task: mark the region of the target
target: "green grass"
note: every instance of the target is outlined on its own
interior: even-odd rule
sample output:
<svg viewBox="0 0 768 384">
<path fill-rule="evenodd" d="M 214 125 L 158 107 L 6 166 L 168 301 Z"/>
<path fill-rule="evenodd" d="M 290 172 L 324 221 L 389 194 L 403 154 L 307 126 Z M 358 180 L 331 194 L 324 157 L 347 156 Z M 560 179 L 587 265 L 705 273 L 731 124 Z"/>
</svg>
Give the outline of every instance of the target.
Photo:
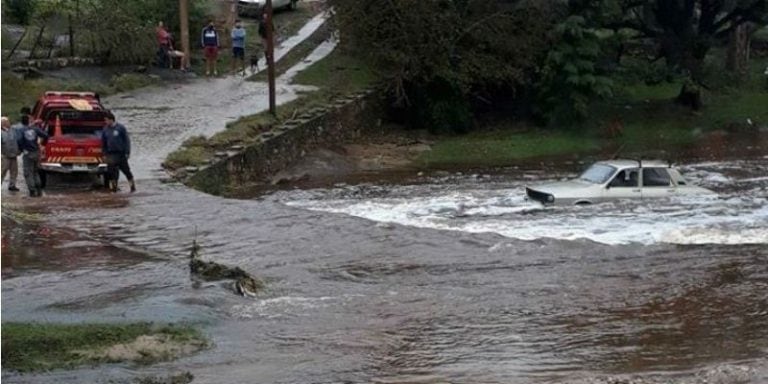
<svg viewBox="0 0 768 384">
<path fill-rule="evenodd" d="M 21 107 L 26 106 L 32 107 L 37 100 L 45 91 L 54 90 L 79 91 L 92 91 L 104 96 L 120 92 L 124 92 L 154 84 L 155 80 L 146 75 L 133 73 L 128 73 L 114 76 L 109 83 L 81 81 L 71 81 L 51 78 L 29 79 L 22 79 L 10 73 L 3 73 L 1 77 L 2 87 L 0 110 L 3 116 L 10 116 L 14 122 L 18 117 Z"/>
<path fill-rule="evenodd" d="M 751 61 L 750 75 L 742 81 L 729 87 L 703 92 L 704 108 L 697 112 L 675 105 L 674 100 L 680 89 L 681 83 L 662 83 L 655 85 L 640 83 L 622 84 L 615 98 L 595 105 L 589 120 L 579 126 L 559 127 L 555 130 L 544 130 L 518 122 L 508 122 L 506 128 L 490 132 L 475 132 L 461 136 L 441 137 L 433 146 L 432 150 L 421 155 L 418 162 L 427 167 L 474 166 L 500 166 L 514 164 L 522 159 L 575 154 L 597 154 L 600 150 L 608 148 L 621 148 L 621 154 L 645 155 L 652 156 L 662 151 L 673 153 L 684 147 L 694 145 L 699 135 L 716 130 L 752 129 L 747 124 L 747 118 L 757 126 L 768 126 L 768 80 L 763 73 L 768 62 L 768 57 Z M 607 124 L 615 118 L 623 122 L 623 134 L 619 137 L 606 139 Z"/>
<path fill-rule="evenodd" d="M 275 65 L 275 77 L 280 76 L 292 67 L 300 62 L 310 54 L 319 45 L 330 36 L 330 31 L 329 26 L 325 25 L 321 27 L 305 40 L 293 48 L 278 61 Z M 267 71 L 263 71 L 250 77 L 249 80 L 254 81 L 267 81 Z"/>
<path fill-rule="evenodd" d="M 164 335 L 176 342 L 205 342 L 204 338 L 196 329 L 186 326 L 169 325 L 165 326 L 155 326 L 149 323 L 119 324 L 76 324 L 70 325 L 35 323 L 2 323 L 2 353 L 3 369 L 25 372 L 48 370 L 62 368 L 71 368 L 82 365 L 113 362 L 87 356 L 76 351 L 99 349 L 122 343 L 128 343 L 143 335 Z"/>
<path fill-rule="evenodd" d="M 500 166 L 513 164 L 522 159 L 571 153 L 583 153 L 592 151 L 596 149 L 596 142 L 591 138 L 566 132 L 533 131 L 525 132 L 497 131 L 495 132 L 481 132 L 447 138 L 440 141 L 433 146 L 431 151 L 425 152 L 419 157 L 418 162 L 427 167 L 447 167 L 468 165 L 479 166 Z"/>
<path fill-rule="evenodd" d="M 366 65 L 363 61 L 350 55 L 342 48 L 337 48 L 326 57 L 311 66 L 300 72 L 294 78 L 294 83 L 305 85 L 310 85 L 340 93 L 352 92 L 372 86 L 378 79 L 377 75 L 370 66 Z"/>
<path fill-rule="evenodd" d="M 212 156 L 214 151 L 206 149 L 206 146 L 196 145 L 191 146 L 184 146 L 170 154 L 165 161 L 165 166 L 174 169 L 186 166 L 198 166 L 204 164 Z"/>
</svg>

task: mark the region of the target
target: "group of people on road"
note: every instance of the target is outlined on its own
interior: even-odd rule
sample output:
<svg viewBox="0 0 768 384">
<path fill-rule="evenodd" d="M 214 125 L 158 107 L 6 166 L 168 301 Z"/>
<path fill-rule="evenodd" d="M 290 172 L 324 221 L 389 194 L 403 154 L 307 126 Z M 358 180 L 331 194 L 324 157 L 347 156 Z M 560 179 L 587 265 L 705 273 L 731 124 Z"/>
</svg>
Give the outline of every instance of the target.
<svg viewBox="0 0 768 384">
<path fill-rule="evenodd" d="M 31 110 L 26 107 L 21 109 L 21 115 L 19 123 L 12 125 L 10 119 L 4 115 L 1 119 L 2 129 L 2 181 L 10 174 L 8 190 L 12 192 L 20 191 L 16 185 L 18 174 L 18 156 L 22 157 L 23 174 L 30 197 L 41 197 L 46 183 L 45 173 L 40 169 L 41 151 L 41 145 L 45 144 L 49 137 L 48 133 L 42 128 L 42 121 L 32 121 Z M 128 162 L 131 150 L 130 137 L 124 125 L 116 122 L 113 113 L 108 111 L 105 116 L 104 121 L 105 125 L 100 134 L 103 155 L 107 165 L 106 179 L 109 190 L 113 192 L 118 192 L 119 171 L 123 173 L 128 180 L 131 193 L 136 191 L 135 181 Z"/>
<path fill-rule="evenodd" d="M 2 121 L 2 180 L 10 173 L 8 191 L 19 191 L 16 185 L 18 174 L 18 156 L 22 157 L 23 174 L 31 197 L 41 197 L 44 186 L 44 180 L 39 169 L 40 151 L 40 144 L 49 138 L 47 133 L 42 130 L 39 122 L 31 122 L 31 109 L 24 107 L 21 111 L 20 122 L 11 126 L 10 118 L 3 116 Z"/>
<path fill-rule="evenodd" d="M 201 33 L 201 44 L 206 62 L 206 76 L 214 75 L 218 75 L 217 67 L 218 55 L 220 44 L 219 34 L 212 19 L 203 29 Z M 245 75 L 246 68 L 245 53 L 247 32 L 243 26 L 241 20 L 237 19 L 230 35 L 232 44 L 232 58 L 230 71 L 234 73 L 238 64 L 242 74 Z M 258 27 L 258 33 L 262 40 L 264 47 L 266 47 L 267 31 L 265 20 L 263 16 L 259 18 Z M 258 71 L 258 56 L 251 57 L 251 67 L 255 66 Z"/>
<path fill-rule="evenodd" d="M 208 24 L 201 31 L 200 45 L 202 49 L 206 64 L 205 69 L 206 76 L 218 76 L 217 64 L 221 42 L 214 20 L 210 20 Z M 182 70 L 186 70 L 185 66 L 184 53 L 174 50 L 172 36 L 166 29 L 162 20 L 156 28 L 156 35 L 158 43 L 159 65 L 164 67 L 171 66 L 174 58 L 180 58 Z M 232 58 L 230 71 L 234 73 L 237 66 L 243 75 L 245 75 L 246 67 L 245 53 L 247 32 L 243 25 L 241 20 L 237 19 L 230 34 L 232 45 Z M 260 15 L 258 23 L 258 33 L 266 50 L 267 29 L 264 15 Z M 252 56 L 251 61 L 251 67 L 258 69 L 258 56 Z"/>
</svg>

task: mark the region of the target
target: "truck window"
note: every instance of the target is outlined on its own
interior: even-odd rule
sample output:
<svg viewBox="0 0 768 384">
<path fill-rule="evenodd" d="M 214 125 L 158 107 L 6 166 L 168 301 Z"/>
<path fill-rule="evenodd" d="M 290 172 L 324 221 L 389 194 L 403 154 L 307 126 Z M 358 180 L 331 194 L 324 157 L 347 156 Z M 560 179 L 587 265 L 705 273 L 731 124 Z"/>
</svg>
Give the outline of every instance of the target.
<svg viewBox="0 0 768 384">
<path fill-rule="evenodd" d="M 666 187 L 670 186 L 671 182 L 670 176 L 668 172 L 665 168 L 643 168 L 643 187 Z"/>
</svg>

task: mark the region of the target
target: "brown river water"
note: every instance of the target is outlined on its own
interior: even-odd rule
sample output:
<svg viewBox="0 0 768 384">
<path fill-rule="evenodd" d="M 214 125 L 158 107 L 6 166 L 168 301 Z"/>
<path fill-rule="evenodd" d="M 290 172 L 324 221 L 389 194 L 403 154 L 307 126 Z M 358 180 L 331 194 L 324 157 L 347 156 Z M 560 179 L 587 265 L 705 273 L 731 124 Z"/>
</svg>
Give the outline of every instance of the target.
<svg viewBox="0 0 768 384">
<path fill-rule="evenodd" d="M 40 200 L 4 195 L 3 201 L 45 218 L 41 225 L 21 226 L 3 221 L 3 321 L 133 321 L 186 322 L 200 325 L 215 346 L 191 357 L 147 367 L 117 365 L 32 375 L 3 372 L 3 381 L 22 383 L 110 382 L 185 370 L 195 374 L 195 383 L 271 382 L 276 383 L 616 383 L 768 383 L 768 249 L 765 235 L 768 224 L 768 158 L 691 163 L 682 169 L 694 180 L 721 193 L 718 198 L 609 203 L 583 208 L 541 208 L 521 200 L 525 183 L 568 176 L 582 165 L 566 164 L 502 170 L 492 174 L 428 175 L 397 183 L 392 180 L 310 189 L 287 189 L 245 200 L 212 197 L 173 183 L 142 179 L 140 193 L 112 195 L 59 182 Z M 187 254 L 194 237 L 202 244 L 204 257 L 243 268 L 267 281 L 268 289 L 255 299 L 237 297 L 222 283 L 197 283 L 188 276 Z"/>
</svg>

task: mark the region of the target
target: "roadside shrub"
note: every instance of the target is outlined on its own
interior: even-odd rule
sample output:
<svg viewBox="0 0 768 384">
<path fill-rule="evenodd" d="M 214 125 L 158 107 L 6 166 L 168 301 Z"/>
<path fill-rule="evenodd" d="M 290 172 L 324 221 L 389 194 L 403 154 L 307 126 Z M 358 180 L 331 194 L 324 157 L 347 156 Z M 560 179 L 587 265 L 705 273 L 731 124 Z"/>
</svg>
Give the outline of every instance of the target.
<svg viewBox="0 0 768 384">
<path fill-rule="evenodd" d="M 405 112 L 406 119 L 405 123 L 410 127 L 416 129 L 426 129 L 433 133 L 465 133 L 471 130 L 473 119 L 473 112 L 470 105 L 459 88 L 444 79 L 436 79 L 425 85 L 410 84 L 406 86 L 406 93 L 411 96 L 406 100 L 407 104 L 395 109 L 394 114 L 400 114 Z"/>
</svg>

